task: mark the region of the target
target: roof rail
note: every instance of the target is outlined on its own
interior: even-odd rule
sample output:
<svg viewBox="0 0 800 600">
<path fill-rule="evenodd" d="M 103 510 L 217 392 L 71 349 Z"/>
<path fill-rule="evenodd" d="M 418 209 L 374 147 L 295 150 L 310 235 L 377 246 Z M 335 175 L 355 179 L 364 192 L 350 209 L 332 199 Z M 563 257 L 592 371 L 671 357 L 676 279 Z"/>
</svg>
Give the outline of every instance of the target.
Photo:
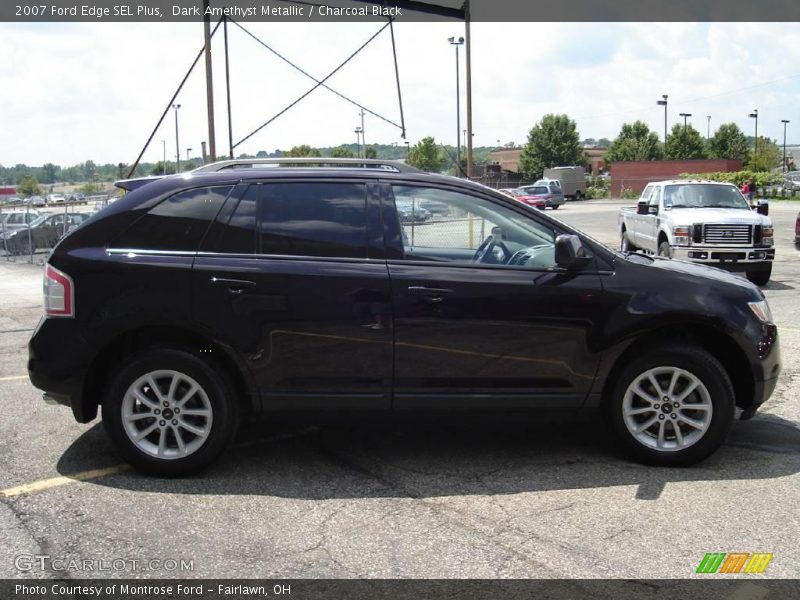
<svg viewBox="0 0 800 600">
<path fill-rule="evenodd" d="M 400 173 L 424 173 L 424 171 L 398 161 L 375 159 L 323 157 L 292 157 L 288 158 L 264 158 L 225 160 L 207 164 L 193 170 L 192 173 L 216 172 L 230 169 L 251 168 L 273 168 L 306 166 L 311 167 L 357 169 L 377 169 Z"/>
</svg>

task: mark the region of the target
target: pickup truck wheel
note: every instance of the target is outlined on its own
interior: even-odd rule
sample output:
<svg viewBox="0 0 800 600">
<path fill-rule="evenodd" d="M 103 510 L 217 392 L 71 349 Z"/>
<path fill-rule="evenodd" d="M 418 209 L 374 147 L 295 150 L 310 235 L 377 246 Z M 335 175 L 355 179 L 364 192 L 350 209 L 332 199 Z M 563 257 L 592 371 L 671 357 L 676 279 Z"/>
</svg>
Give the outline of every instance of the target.
<svg viewBox="0 0 800 600">
<path fill-rule="evenodd" d="M 767 284 L 771 276 L 772 267 L 771 263 L 767 270 L 747 272 L 746 276 L 748 280 L 758 286 L 763 286 Z"/>
<path fill-rule="evenodd" d="M 197 472 L 212 462 L 226 447 L 235 433 L 238 416 L 238 405 L 230 385 L 212 366 L 185 350 L 156 348 L 143 351 L 126 359 L 125 365 L 110 385 L 102 406 L 103 424 L 121 455 L 137 469 L 159 476 L 184 476 Z"/>
<path fill-rule="evenodd" d="M 658 256 L 662 257 L 671 258 L 671 250 L 670 246 L 668 242 L 664 241 L 659 245 L 658 250 Z"/>
<path fill-rule="evenodd" d="M 625 230 L 621 233 L 620 246 L 620 250 L 623 252 L 632 252 L 636 250 L 636 248 L 630 241 Z"/>
<path fill-rule="evenodd" d="M 672 344 L 654 348 L 635 359 L 623 370 L 614 387 L 609 404 L 611 424 L 618 440 L 636 460 L 663 466 L 686 466 L 699 462 L 715 451 L 723 442 L 732 424 L 735 410 L 733 386 L 724 368 L 712 355 L 699 347 Z"/>
</svg>

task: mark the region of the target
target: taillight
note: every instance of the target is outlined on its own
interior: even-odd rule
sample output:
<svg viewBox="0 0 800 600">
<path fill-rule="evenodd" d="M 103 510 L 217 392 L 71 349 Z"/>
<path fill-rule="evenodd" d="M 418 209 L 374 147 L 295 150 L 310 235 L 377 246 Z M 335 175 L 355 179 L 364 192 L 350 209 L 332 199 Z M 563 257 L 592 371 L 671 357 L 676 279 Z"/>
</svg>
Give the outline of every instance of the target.
<svg viewBox="0 0 800 600">
<path fill-rule="evenodd" d="M 45 269 L 43 286 L 45 315 L 52 317 L 74 317 L 74 284 L 71 278 L 66 274 L 48 264 Z"/>
</svg>

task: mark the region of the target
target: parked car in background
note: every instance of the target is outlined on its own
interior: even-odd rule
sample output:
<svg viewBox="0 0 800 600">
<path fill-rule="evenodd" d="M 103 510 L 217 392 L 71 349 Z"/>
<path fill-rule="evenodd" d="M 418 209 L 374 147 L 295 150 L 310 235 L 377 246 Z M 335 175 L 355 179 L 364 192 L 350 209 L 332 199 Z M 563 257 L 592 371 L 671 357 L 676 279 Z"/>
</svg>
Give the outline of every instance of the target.
<svg viewBox="0 0 800 600">
<path fill-rule="evenodd" d="M 0 223 L 2 223 L 2 227 L 0 231 L 4 230 L 6 231 L 23 228 L 32 223 L 37 218 L 41 215 L 37 210 L 12 210 L 10 211 L 3 211 L 0 215 Z"/>
<path fill-rule="evenodd" d="M 515 200 L 527 205 L 541 210 L 545 209 L 549 192 L 548 188 L 544 186 L 529 186 L 527 193 L 518 188 L 501 190 L 513 196 Z"/>
<path fill-rule="evenodd" d="M 45 314 L 29 342 L 28 374 L 47 400 L 69 406 L 77 422 L 90 423 L 101 409 L 104 427 L 123 457 L 135 466 L 154 474 L 177 476 L 195 472 L 211 463 L 231 442 L 240 418 L 267 411 L 367 411 L 389 415 L 405 411 L 601 410 L 621 445 L 637 460 L 664 466 L 685 466 L 706 458 L 722 444 L 738 412 L 750 419 L 775 390 L 782 364 L 777 330 L 762 292 L 748 281 L 717 269 L 611 250 L 562 222 L 476 183 L 425 173 L 400 163 L 357 160 L 334 159 L 341 168 L 316 168 L 323 158 L 311 163 L 287 159 L 219 162 L 137 187 L 135 181 L 119 182 L 133 191 L 60 241 L 49 256 L 43 273 Z M 471 214 L 459 230 L 427 224 L 424 243 L 405 244 L 398 207 L 415 198 L 435 199 L 451 205 L 454 214 Z M 35 411 L 28 394 L 12 400 L 15 409 Z"/>
<path fill-rule="evenodd" d="M 793 193 L 800 192 L 800 171 L 792 171 L 784 174 L 782 184 L 783 189 L 788 193 Z"/>
<path fill-rule="evenodd" d="M 63 203 L 67 200 L 64 195 L 59 193 L 52 193 L 47 196 L 47 202 L 53 204 L 58 204 Z"/>
<path fill-rule="evenodd" d="M 775 255 L 772 223 L 768 216 L 768 204 L 760 204 L 756 213 L 735 185 L 711 181 L 694 181 L 678 180 L 649 183 L 644 189 L 636 207 L 621 208 L 619 216 L 620 248 L 624 251 L 640 250 L 663 257 L 686 260 L 737 272 L 744 272 L 749 280 L 758 285 L 765 285 L 769 280 Z"/>
<path fill-rule="evenodd" d="M 531 186 L 521 186 L 518 190 L 529 195 L 537 195 L 538 192 L 534 191 L 543 186 L 547 188 L 547 193 L 545 197 L 545 206 L 555 209 L 565 203 L 565 197 L 562 189 L 561 184 L 558 180 L 540 180 Z"/>
<path fill-rule="evenodd" d="M 418 223 L 427 221 L 430 218 L 431 214 L 428 210 L 420 205 L 420 201 L 416 200 L 408 200 L 404 201 L 398 202 L 397 209 L 401 222 L 408 223 Z"/>
<path fill-rule="evenodd" d="M 448 216 L 451 214 L 451 207 L 445 203 L 435 200 L 420 199 L 419 204 L 421 207 L 428 211 L 431 215 Z"/>
<path fill-rule="evenodd" d="M 543 173 L 543 179 L 559 180 L 565 197 L 572 200 L 583 200 L 586 196 L 586 173 L 584 167 L 580 166 L 569 166 L 567 167 L 557 167 L 545 169 Z"/>
<path fill-rule="evenodd" d="M 41 215 L 28 226 L 12 230 L 0 235 L 0 247 L 5 247 L 11 254 L 29 254 L 32 249 L 53 247 L 61 237 L 88 219 L 89 215 L 82 213 L 71 213 L 65 216 L 63 212 Z"/>
<path fill-rule="evenodd" d="M 32 206 L 45 206 L 46 203 L 43 197 L 37 196 L 31 196 L 26 199 L 26 203 Z"/>
<path fill-rule="evenodd" d="M 25 201 L 23 199 L 17 196 L 11 196 L 11 197 L 6 198 L 5 203 L 11 205 L 16 205 L 21 204 Z"/>
</svg>

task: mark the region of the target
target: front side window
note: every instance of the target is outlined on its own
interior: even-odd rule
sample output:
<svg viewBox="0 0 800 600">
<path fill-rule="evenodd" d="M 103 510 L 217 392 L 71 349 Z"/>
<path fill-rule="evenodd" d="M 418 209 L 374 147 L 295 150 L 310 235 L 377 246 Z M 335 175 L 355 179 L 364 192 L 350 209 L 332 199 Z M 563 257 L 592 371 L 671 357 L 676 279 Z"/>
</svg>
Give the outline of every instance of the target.
<svg viewBox="0 0 800 600">
<path fill-rule="evenodd" d="M 462 265 L 509 266 L 543 269 L 555 266 L 554 231 L 532 219 L 491 201 L 464 193 L 434 188 L 396 185 L 392 187 L 402 232 L 405 259 L 439 262 Z M 433 215 L 423 207 L 434 203 L 447 209 Z"/>
<path fill-rule="evenodd" d="M 198 246 L 210 224 L 216 217 L 233 186 L 215 186 L 191 189 L 173 195 L 162 201 L 134 223 L 116 242 L 116 247 L 125 248 L 174 251 L 196 251 Z"/>
<path fill-rule="evenodd" d="M 261 185 L 258 213 L 260 246 L 260 253 L 265 254 L 318 257 L 345 258 L 366 258 L 366 185 L 357 183 L 266 183 Z"/>
</svg>

